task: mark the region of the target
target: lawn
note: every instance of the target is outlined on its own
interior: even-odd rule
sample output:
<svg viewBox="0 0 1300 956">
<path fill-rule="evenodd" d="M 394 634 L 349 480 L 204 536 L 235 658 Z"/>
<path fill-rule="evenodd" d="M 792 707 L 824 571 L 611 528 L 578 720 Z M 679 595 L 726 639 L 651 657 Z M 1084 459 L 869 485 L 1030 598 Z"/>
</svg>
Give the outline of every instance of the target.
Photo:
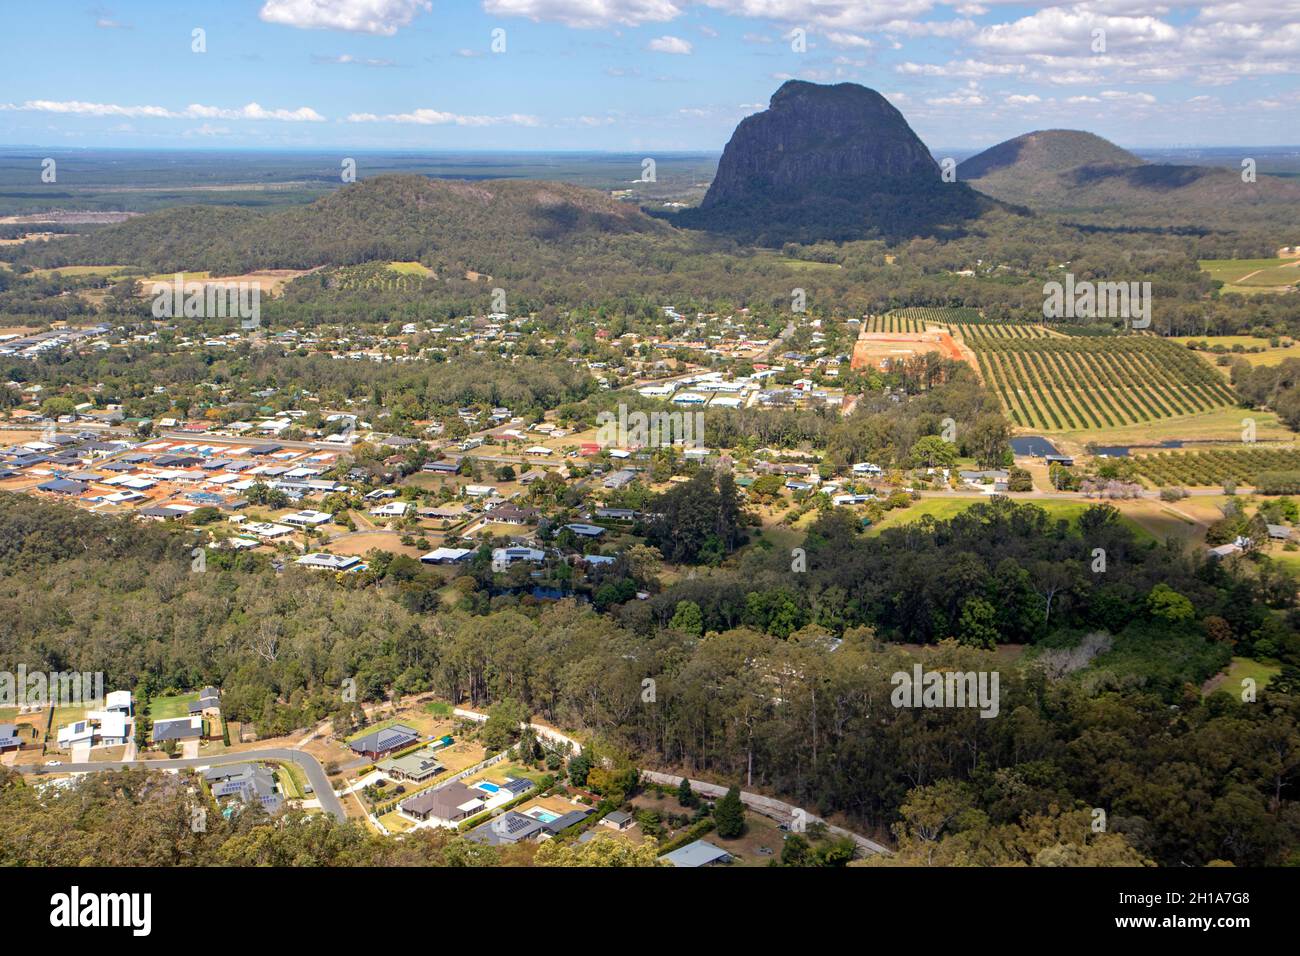
<svg viewBox="0 0 1300 956">
<path fill-rule="evenodd" d="M 1204 687 L 1204 693 L 1223 692 L 1238 696 L 1242 693 L 1242 680 L 1248 678 L 1254 679 L 1257 691 L 1263 689 L 1271 679 L 1281 672 L 1281 666 L 1241 657 L 1233 657 L 1230 665 L 1226 672 L 1211 679 Z"/>
<path fill-rule="evenodd" d="M 181 718 L 189 716 L 189 705 L 199 699 L 199 694 L 195 692 L 151 699 L 148 716 L 155 721 L 165 719 Z"/>
<path fill-rule="evenodd" d="M 1300 283 L 1300 260 L 1292 259 L 1269 258 L 1265 259 L 1225 260 L 1199 260 L 1199 267 L 1213 278 L 1225 282 L 1224 291 L 1249 293 L 1263 291 L 1272 288 Z"/>
<path fill-rule="evenodd" d="M 932 515 L 938 520 L 947 520 L 959 514 L 978 502 L 989 500 L 985 495 L 973 495 L 968 498 L 924 498 L 905 509 L 895 509 L 886 513 L 879 522 L 874 523 L 866 532 L 874 535 L 887 528 L 913 523 L 926 515 Z"/>
<path fill-rule="evenodd" d="M 300 767 L 292 763 L 285 763 L 277 766 L 276 776 L 284 792 L 285 797 L 289 799 L 301 799 L 305 796 L 307 783 L 305 774 Z"/>
<path fill-rule="evenodd" d="M 412 828 L 415 824 L 410 820 L 402 816 L 398 810 L 394 809 L 378 818 L 380 823 L 391 833 L 400 833 Z"/>
</svg>

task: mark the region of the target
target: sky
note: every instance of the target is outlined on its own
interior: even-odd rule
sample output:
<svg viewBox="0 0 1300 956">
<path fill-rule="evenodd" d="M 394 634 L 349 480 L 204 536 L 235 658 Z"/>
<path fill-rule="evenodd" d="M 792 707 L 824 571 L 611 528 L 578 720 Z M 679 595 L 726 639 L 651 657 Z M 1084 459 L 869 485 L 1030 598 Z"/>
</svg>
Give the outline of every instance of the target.
<svg viewBox="0 0 1300 956">
<path fill-rule="evenodd" d="M 62 147 L 503 150 L 721 150 L 739 119 L 764 107 L 785 79 L 861 83 L 886 95 L 930 147 L 981 148 L 1037 128 L 1086 128 L 1129 148 L 1300 144 L 1300 0 L 1243 0 L 1164 4 L 1119 0 L 1042 4 L 979 0 L 196 0 L 6 1 L 0 11 L 0 144 Z"/>
</svg>

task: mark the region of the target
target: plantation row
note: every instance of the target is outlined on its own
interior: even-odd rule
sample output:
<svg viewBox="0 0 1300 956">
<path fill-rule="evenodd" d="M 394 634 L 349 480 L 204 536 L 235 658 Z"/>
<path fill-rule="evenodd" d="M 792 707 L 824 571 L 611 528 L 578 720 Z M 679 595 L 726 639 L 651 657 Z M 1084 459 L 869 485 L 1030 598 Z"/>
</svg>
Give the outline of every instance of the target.
<svg viewBox="0 0 1300 956">
<path fill-rule="evenodd" d="M 1215 486 L 1231 480 L 1243 485 L 1256 486 L 1260 473 L 1300 470 L 1300 449 L 1244 448 L 1194 452 L 1163 452 L 1133 457 L 1133 462 L 1136 473 L 1157 487 L 1196 486 Z"/>
<path fill-rule="evenodd" d="M 1235 404 L 1236 396 L 1215 371 L 1186 350 L 1164 340 L 1141 336 L 1017 339 L 987 336 L 972 340 L 983 379 L 996 390 L 1013 420 L 1021 426 L 1049 429 L 1111 428 L 1208 411 Z"/>
<path fill-rule="evenodd" d="M 982 316 L 977 309 L 966 307 L 910 307 L 893 310 L 886 315 L 928 322 L 944 323 L 961 322 L 976 323 L 982 321 Z"/>
<path fill-rule="evenodd" d="M 976 347 L 982 339 L 1038 339 L 1052 337 L 1050 332 L 1041 325 L 1020 323 L 1011 323 L 972 325 L 961 323 L 955 323 L 954 328 L 968 344 Z"/>
<path fill-rule="evenodd" d="M 918 333 L 926 331 L 926 323 L 924 319 L 905 316 L 896 311 L 881 315 L 872 315 L 863 320 L 862 326 L 863 330 L 869 333 Z"/>
</svg>

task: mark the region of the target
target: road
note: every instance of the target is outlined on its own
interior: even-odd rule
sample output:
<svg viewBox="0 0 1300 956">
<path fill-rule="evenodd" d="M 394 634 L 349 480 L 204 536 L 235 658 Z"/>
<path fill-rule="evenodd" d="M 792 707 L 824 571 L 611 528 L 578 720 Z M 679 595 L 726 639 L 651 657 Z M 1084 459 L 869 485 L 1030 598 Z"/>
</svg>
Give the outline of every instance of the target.
<svg viewBox="0 0 1300 956">
<path fill-rule="evenodd" d="M 826 822 L 820 818 L 790 804 L 765 795 L 741 791 L 740 801 L 749 809 L 789 826 L 794 826 L 801 817 L 803 823 Z M 851 839 L 859 849 L 869 854 L 883 854 L 888 855 L 892 852 L 886 847 L 866 837 L 841 827 L 827 824 L 827 830 L 839 836 Z M 693 791 L 718 800 L 727 793 L 728 787 L 692 779 L 690 784 Z M 680 784 L 681 776 L 641 769 L 641 775 L 652 782 L 661 785 L 675 787 Z"/>
<path fill-rule="evenodd" d="M 148 769 L 153 770 L 190 769 L 261 760 L 294 763 L 303 769 L 323 810 L 332 814 L 342 823 L 345 819 L 345 812 L 320 763 L 311 755 L 297 750 L 276 748 L 189 759 L 75 763 L 65 763 L 57 767 L 13 768 L 36 774 L 95 772 L 124 769 Z"/>
</svg>

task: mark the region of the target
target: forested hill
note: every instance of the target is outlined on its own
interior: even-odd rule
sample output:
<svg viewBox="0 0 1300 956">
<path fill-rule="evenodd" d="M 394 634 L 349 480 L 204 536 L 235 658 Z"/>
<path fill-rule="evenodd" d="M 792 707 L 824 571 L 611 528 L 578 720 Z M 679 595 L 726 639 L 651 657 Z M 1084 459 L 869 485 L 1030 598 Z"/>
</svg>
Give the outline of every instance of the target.
<svg viewBox="0 0 1300 956">
<path fill-rule="evenodd" d="M 385 175 L 357 182 L 308 205 L 266 212 L 233 207 L 185 206 L 139 217 L 90 234 L 23 250 L 23 262 L 36 266 L 108 263 L 134 265 L 155 271 L 206 270 L 218 275 L 232 275 L 258 268 L 310 268 L 323 265 L 348 265 L 374 260 L 422 260 L 459 268 L 475 265 L 484 268 L 543 244 L 562 249 L 595 245 L 615 235 L 668 232 L 668 226 L 602 193 L 562 183 L 520 180 L 468 182 L 430 179 L 412 175 Z"/>
<path fill-rule="evenodd" d="M 962 162 L 957 169 L 958 180 L 1000 200 L 1042 210 L 1137 209 L 1160 213 L 1166 225 L 1171 215 L 1179 220 L 1223 227 L 1223 210 L 1230 208 L 1252 221 L 1265 220 L 1292 223 L 1300 196 L 1300 187 L 1274 177 L 1260 175 L 1253 181 L 1244 181 L 1238 170 L 1213 167 L 1148 163 L 1102 138 L 1088 132 L 1073 130 L 1046 130 L 1025 134 L 994 146 Z"/>
<path fill-rule="evenodd" d="M 1128 167 L 1144 165 L 1140 158 L 1097 135 L 1084 131 L 1056 129 L 1031 132 L 1000 143 L 958 164 L 958 178 L 964 181 L 980 179 L 1002 169 L 1013 167 L 1018 175 L 1034 172 L 1051 175 L 1086 164 L 1102 164 L 1118 167 Z"/>
</svg>

